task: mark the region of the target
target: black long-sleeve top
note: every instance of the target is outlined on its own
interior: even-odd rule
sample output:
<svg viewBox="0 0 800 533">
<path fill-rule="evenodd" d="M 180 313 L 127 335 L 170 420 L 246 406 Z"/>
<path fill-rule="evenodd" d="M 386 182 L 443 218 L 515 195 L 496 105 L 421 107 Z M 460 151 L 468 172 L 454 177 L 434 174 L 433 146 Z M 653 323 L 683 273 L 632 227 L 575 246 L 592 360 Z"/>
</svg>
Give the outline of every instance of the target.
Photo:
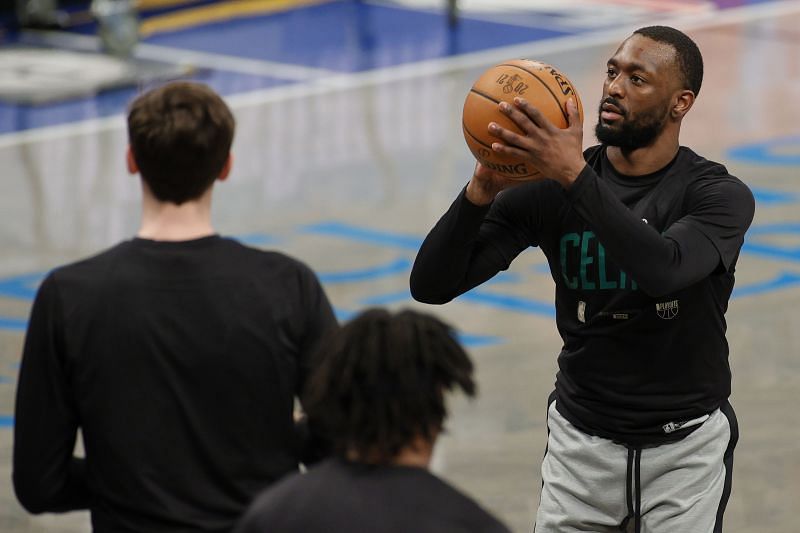
<svg viewBox="0 0 800 533">
<path fill-rule="evenodd" d="M 279 253 L 255 250 L 218 235 L 190 241 L 164 243 L 135 238 L 89 259 L 54 270 L 41 285 L 32 309 L 19 376 L 15 417 L 13 482 L 19 501 L 32 513 L 89 508 L 94 532 L 228 532 L 259 490 L 297 468 L 301 449 L 294 430 L 293 403 L 304 383 L 312 350 L 323 334 L 337 324 L 330 305 L 314 273 L 301 262 Z M 73 457 L 77 429 L 82 431 L 86 460 Z"/>
<path fill-rule="evenodd" d="M 530 246 L 539 246 L 547 258 L 556 287 L 556 321 L 563 342 L 555 388 L 558 410 L 574 424 L 589 433 L 634 444 L 661 442 L 681 437 L 680 423 L 715 410 L 730 394 L 730 373 L 724 313 L 733 287 L 735 266 L 744 236 L 754 214 L 754 200 L 748 188 L 719 164 L 706 160 L 683 146 L 667 167 L 647 176 L 628 177 L 617 173 L 606 157 L 603 145 L 585 151 L 586 166 L 568 191 L 553 181 L 530 182 L 502 192 L 490 206 L 476 206 L 467 200 L 463 191 L 427 236 L 415 260 L 410 282 L 413 297 L 421 302 L 443 304 L 508 268 L 515 257 Z"/>
</svg>

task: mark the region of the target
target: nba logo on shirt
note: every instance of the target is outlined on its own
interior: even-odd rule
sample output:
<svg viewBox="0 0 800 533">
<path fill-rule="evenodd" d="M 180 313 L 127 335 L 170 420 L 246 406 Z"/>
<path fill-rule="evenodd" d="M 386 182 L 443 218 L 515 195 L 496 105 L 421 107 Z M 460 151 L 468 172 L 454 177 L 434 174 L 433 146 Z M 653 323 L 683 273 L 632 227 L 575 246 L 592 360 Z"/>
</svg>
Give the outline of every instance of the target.
<svg viewBox="0 0 800 533">
<path fill-rule="evenodd" d="M 668 302 L 656 303 L 656 309 L 658 316 L 662 319 L 666 319 L 668 320 L 673 318 L 678 315 L 679 309 L 679 302 L 677 299 Z"/>
</svg>

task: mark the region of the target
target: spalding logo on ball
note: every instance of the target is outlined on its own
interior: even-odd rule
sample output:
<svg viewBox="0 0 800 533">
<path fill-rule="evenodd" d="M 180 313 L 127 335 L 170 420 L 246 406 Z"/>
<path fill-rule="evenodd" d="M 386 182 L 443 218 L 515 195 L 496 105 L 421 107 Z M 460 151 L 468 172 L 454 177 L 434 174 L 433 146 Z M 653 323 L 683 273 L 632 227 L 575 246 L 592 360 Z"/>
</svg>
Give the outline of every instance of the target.
<svg viewBox="0 0 800 533">
<path fill-rule="evenodd" d="M 486 70 L 473 85 L 465 100 L 462 118 L 462 127 L 466 142 L 473 155 L 481 164 L 506 177 L 517 180 L 532 180 L 542 177 L 540 172 L 529 162 L 514 156 L 495 153 L 491 148 L 491 144 L 500 140 L 488 133 L 488 123 L 494 122 L 511 131 L 524 135 L 512 120 L 498 110 L 498 104 L 503 101 L 513 104 L 514 97 L 523 97 L 549 120 L 562 129 L 568 127 L 567 100 L 574 97 L 581 120 L 583 116 L 583 109 L 579 95 L 567 77 L 551 65 L 534 60 L 521 59 L 505 61 Z"/>
</svg>

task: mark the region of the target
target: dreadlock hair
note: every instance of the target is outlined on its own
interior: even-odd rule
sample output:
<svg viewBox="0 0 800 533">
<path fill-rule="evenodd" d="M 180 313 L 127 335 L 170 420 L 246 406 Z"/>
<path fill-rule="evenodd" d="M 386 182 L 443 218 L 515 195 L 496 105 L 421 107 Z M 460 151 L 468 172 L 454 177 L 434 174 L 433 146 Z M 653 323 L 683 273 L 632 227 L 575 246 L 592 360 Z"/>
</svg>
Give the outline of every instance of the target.
<svg viewBox="0 0 800 533">
<path fill-rule="evenodd" d="M 473 364 L 455 337 L 451 327 L 433 316 L 408 310 L 394 314 L 382 309 L 374 308 L 365 311 L 340 329 L 331 333 L 316 354 L 315 363 L 303 396 L 303 402 L 310 424 L 329 441 L 335 454 L 343 456 L 353 453 L 358 458 L 373 463 L 388 463 L 405 447 L 420 437 L 432 442 L 440 430 L 447 415 L 444 393 L 458 386 L 469 398 L 475 395 L 476 385 L 473 379 Z"/>
<path fill-rule="evenodd" d="M 691 90 L 697 96 L 702 85 L 703 73 L 703 61 L 701 53 L 695 42 L 684 33 L 674 28 L 665 26 L 650 26 L 638 29 L 633 33 L 641 35 L 655 41 L 670 45 L 675 51 L 678 65 L 683 76 L 684 88 Z"/>
</svg>

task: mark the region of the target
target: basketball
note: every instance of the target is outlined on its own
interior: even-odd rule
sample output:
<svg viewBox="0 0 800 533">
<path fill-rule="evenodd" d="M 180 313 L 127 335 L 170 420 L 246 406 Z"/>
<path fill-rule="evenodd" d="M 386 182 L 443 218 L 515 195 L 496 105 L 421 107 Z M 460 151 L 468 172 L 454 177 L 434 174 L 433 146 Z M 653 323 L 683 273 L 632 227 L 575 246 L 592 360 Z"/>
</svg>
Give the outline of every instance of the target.
<svg viewBox="0 0 800 533">
<path fill-rule="evenodd" d="M 491 144 L 500 140 L 488 133 L 488 123 L 493 122 L 508 130 L 523 134 L 513 121 L 499 110 L 498 103 L 505 101 L 512 105 L 514 97 L 523 97 L 555 125 L 562 129 L 568 127 L 567 101 L 571 97 L 575 99 L 581 120 L 584 116 L 581 101 L 575 88 L 565 75 L 549 64 L 533 60 L 518 59 L 503 62 L 487 69 L 475 82 L 466 97 L 462 115 L 462 125 L 464 137 L 471 152 L 480 163 L 505 177 L 516 180 L 532 180 L 542 177 L 540 172 L 529 162 L 516 157 L 497 153 L 491 149 Z"/>
</svg>

